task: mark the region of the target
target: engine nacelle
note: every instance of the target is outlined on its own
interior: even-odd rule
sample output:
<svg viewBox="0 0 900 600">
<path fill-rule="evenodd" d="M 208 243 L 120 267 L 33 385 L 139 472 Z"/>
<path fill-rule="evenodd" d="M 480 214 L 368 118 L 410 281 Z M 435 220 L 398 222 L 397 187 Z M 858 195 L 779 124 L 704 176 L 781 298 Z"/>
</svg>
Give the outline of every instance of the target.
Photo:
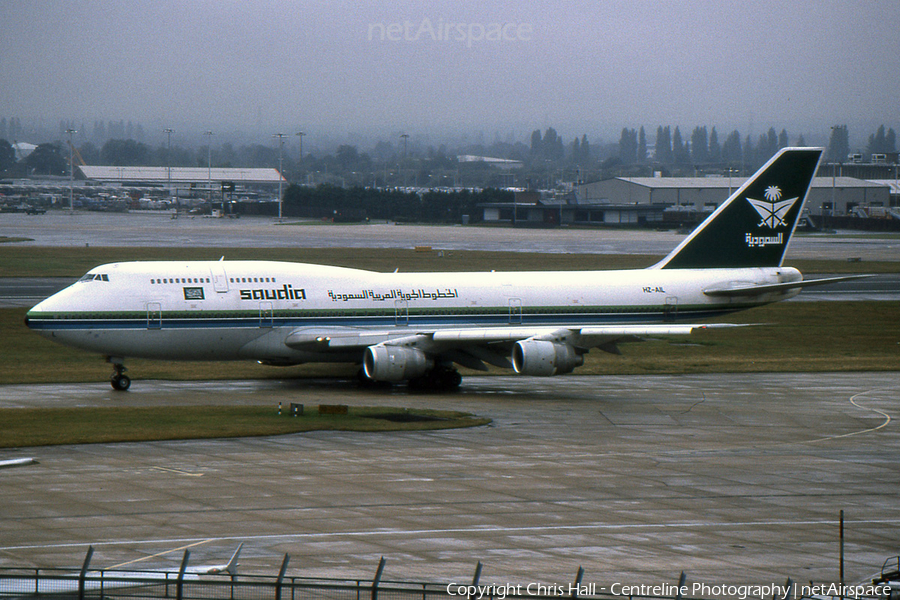
<svg viewBox="0 0 900 600">
<path fill-rule="evenodd" d="M 434 368 L 434 363 L 420 350 L 414 348 L 380 345 L 368 346 L 365 351 L 363 365 L 364 373 L 369 379 L 377 381 L 396 382 L 417 378 Z"/>
<path fill-rule="evenodd" d="M 583 355 L 579 353 L 569 344 L 538 340 L 523 340 L 518 342 L 513 346 L 512 361 L 515 372 L 519 374 L 538 376 L 551 376 L 572 372 L 574 368 L 582 365 L 584 361 Z"/>
</svg>

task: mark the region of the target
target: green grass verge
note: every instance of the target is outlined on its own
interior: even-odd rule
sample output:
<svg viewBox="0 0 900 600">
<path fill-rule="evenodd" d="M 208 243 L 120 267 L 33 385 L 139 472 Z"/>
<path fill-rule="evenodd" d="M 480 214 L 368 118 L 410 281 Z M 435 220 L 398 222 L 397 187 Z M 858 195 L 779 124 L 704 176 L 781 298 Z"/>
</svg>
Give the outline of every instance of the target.
<svg viewBox="0 0 900 600">
<path fill-rule="evenodd" d="M 0 409 L 0 448 L 73 444 L 264 436 L 326 430 L 373 432 L 430 430 L 487 425 L 491 420 L 460 412 L 369 407 L 349 407 L 348 415 L 319 414 L 315 407 L 308 407 L 304 415 L 293 417 L 286 414 L 278 415 L 276 407 L 242 406 L 164 406 L 166 407 Z"/>
<path fill-rule="evenodd" d="M 623 357 L 606 357 L 601 368 L 592 368 L 599 373 L 608 372 L 608 365 L 618 362 L 619 372 L 636 374 L 647 373 L 808 372 L 900 370 L 900 303 L 896 302 L 787 302 L 761 307 L 718 319 L 724 322 L 748 324 L 752 327 L 700 330 L 688 337 L 673 341 L 652 341 L 622 347 Z M 592 352 L 591 367 L 597 358 Z"/>
</svg>

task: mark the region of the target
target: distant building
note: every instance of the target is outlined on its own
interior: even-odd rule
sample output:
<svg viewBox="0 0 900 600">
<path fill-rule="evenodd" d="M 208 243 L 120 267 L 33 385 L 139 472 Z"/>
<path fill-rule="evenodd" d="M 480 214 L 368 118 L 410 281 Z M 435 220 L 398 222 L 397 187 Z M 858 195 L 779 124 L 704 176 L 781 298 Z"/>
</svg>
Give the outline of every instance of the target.
<svg viewBox="0 0 900 600">
<path fill-rule="evenodd" d="M 24 142 L 17 142 L 12 144 L 15 155 L 17 161 L 23 160 L 29 156 L 37 147 L 37 145 Z"/>
<path fill-rule="evenodd" d="M 667 209 L 705 213 L 711 212 L 744 183 L 744 178 L 711 177 L 697 178 L 652 177 L 634 177 L 630 178 L 617 178 L 580 185 L 574 190 L 578 204 L 620 206 L 650 206 L 661 212 Z M 884 184 L 847 177 L 815 177 L 806 206 L 811 214 L 850 215 L 859 207 L 890 207 L 890 188 Z"/>
<path fill-rule="evenodd" d="M 521 161 L 474 155 L 461 155 L 457 157 L 458 162 L 463 163 L 483 162 L 493 167 L 501 169 L 517 169 L 522 167 L 524 165 Z"/>
<path fill-rule="evenodd" d="M 662 209 L 644 204 L 617 205 L 607 202 L 579 201 L 574 193 L 555 195 L 550 193 L 542 194 L 538 192 L 516 192 L 515 202 L 501 203 L 485 203 L 479 205 L 483 212 L 483 221 L 489 223 L 508 223 L 518 225 L 546 226 L 567 225 L 642 225 L 663 221 Z"/>
<path fill-rule="evenodd" d="M 181 186 L 185 184 L 200 184 L 205 185 L 209 182 L 218 187 L 223 183 L 233 183 L 237 185 L 255 186 L 262 185 L 276 185 L 287 182 L 276 168 L 242 168 L 166 167 L 94 166 L 76 166 L 78 171 L 77 178 L 103 183 L 116 183 L 127 186 L 158 185 L 170 184 Z"/>
<path fill-rule="evenodd" d="M 745 178 L 709 177 L 701 178 L 634 177 L 610 179 L 576 186 L 573 193 L 561 196 L 517 193 L 515 202 L 482 204 L 483 221 L 523 225 L 593 225 L 693 225 L 712 212 L 745 182 Z M 869 181 L 846 177 L 818 177 L 814 179 L 806 207 L 812 216 L 878 218 L 892 215 L 892 208 L 900 207 L 900 198 L 891 192 L 892 185 L 884 181 Z"/>
</svg>

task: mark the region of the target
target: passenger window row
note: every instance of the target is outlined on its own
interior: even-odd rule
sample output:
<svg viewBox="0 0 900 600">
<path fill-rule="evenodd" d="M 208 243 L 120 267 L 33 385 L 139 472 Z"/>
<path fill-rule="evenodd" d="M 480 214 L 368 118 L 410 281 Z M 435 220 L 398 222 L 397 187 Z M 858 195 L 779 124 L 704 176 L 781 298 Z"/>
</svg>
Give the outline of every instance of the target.
<svg viewBox="0 0 900 600">
<path fill-rule="evenodd" d="M 151 284 L 178 284 L 201 283 L 210 283 L 210 278 L 205 278 L 201 277 L 199 278 L 163 278 L 151 279 Z"/>
<path fill-rule="evenodd" d="M 231 277 L 230 280 L 231 283 L 277 283 L 276 278 L 272 277 Z"/>
</svg>

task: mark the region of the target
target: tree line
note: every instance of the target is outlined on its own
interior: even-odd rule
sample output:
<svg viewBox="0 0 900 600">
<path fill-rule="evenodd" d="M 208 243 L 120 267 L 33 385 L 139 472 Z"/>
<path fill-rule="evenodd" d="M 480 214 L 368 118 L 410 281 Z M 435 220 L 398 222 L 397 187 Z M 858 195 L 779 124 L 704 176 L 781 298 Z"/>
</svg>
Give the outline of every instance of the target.
<svg viewBox="0 0 900 600">
<path fill-rule="evenodd" d="M 688 134 L 677 127 L 659 125 L 654 136 L 643 127 L 622 129 L 617 143 L 592 143 L 586 134 L 565 139 L 554 127 L 533 131 L 527 143 L 497 139 L 489 146 L 481 140 L 455 148 L 398 144 L 382 140 L 367 152 L 345 143 L 331 153 L 292 155 L 290 147 L 281 150 L 273 144 L 234 145 L 226 142 L 214 147 L 152 146 L 132 138 L 109 138 L 100 147 L 86 141 L 76 148 L 85 164 L 120 166 L 205 167 L 210 162 L 217 167 L 279 167 L 289 180 L 316 184 L 328 183 L 343 187 L 503 187 L 554 188 L 560 181 L 589 180 L 658 169 L 670 174 L 691 173 L 699 169 L 735 168 L 747 172 L 758 167 L 782 147 L 807 144 L 801 135 L 793 138 L 784 128 L 778 131 L 773 127 L 755 139 L 736 130 L 722 136 L 715 127 L 697 126 Z M 68 175 L 69 149 L 65 141 L 41 144 L 29 157 L 19 160 L 8 140 L 0 139 L 0 176 Z M 861 158 L 897 152 L 896 131 L 883 125 L 869 136 Z M 826 160 L 844 163 L 852 151 L 847 125 L 832 126 Z M 515 160 L 523 164 L 521 169 L 504 171 L 479 162 L 458 163 L 455 154 L 470 154 Z M 97 134 L 140 132 L 139 126 L 122 123 L 99 123 L 94 124 Z M 17 131 L 22 127 L 16 118 L 5 122 L 6 129 Z"/>
<path fill-rule="evenodd" d="M 618 159 L 625 165 L 651 164 L 682 167 L 714 165 L 741 166 L 754 168 L 762 164 L 779 149 L 790 145 L 789 135 L 784 128 L 779 134 L 772 127 L 754 143 L 750 136 L 743 139 L 737 130 L 733 130 L 721 142 L 715 125 L 709 131 L 706 126 L 696 126 L 687 139 L 678 126 L 658 126 L 652 147 L 648 142 L 646 131 L 642 125 L 639 130 L 623 128 L 620 137 Z M 796 140 L 795 145 L 806 145 L 802 135 Z"/>
<path fill-rule="evenodd" d="M 792 140 L 785 128 L 778 132 L 772 126 L 754 142 L 750 135 L 743 138 L 738 130 L 732 130 L 721 143 L 715 125 L 708 131 L 706 126 L 694 127 L 689 139 L 682 135 L 679 127 L 661 126 L 657 128 L 654 145 L 649 146 L 645 130 L 642 125 L 639 130 L 623 128 L 618 143 L 618 161 L 624 165 L 642 165 L 651 164 L 682 167 L 716 165 L 754 169 L 760 166 L 780 149 L 792 145 L 807 146 L 803 134 Z M 874 154 L 887 154 L 897 152 L 895 131 L 891 128 L 886 130 L 883 124 L 870 136 L 863 158 L 868 159 Z M 826 156 L 827 160 L 836 162 L 847 161 L 850 152 L 849 131 L 846 125 L 832 127 Z"/>
</svg>

